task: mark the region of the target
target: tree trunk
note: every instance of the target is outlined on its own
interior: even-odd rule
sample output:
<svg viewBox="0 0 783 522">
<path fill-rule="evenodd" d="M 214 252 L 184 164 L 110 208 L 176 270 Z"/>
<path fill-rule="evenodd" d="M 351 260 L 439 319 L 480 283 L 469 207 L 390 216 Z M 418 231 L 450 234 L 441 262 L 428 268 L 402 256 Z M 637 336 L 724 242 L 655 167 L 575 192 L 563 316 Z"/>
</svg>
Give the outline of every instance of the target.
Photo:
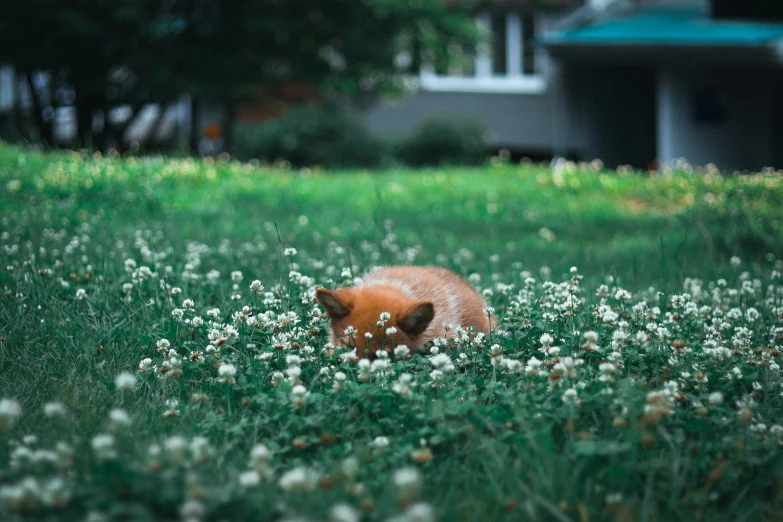
<svg viewBox="0 0 783 522">
<path fill-rule="evenodd" d="M 201 137 L 201 127 L 200 123 L 201 117 L 201 105 L 199 101 L 194 98 L 191 98 L 191 121 L 189 143 L 190 153 L 193 155 L 199 155 L 199 144 Z"/>
<path fill-rule="evenodd" d="M 33 83 L 31 70 L 24 70 L 23 72 L 28 88 L 31 93 L 31 97 L 33 104 L 33 118 L 37 126 L 40 133 L 40 139 L 45 147 L 47 147 L 52 143 L 51 128 L 52 128 L 51 121 L 48 123 L 44 120 L 43 113 L 44 109 L 41 102 L 40 97 Z"/>
<path fill-rule="evenodd" d="M 224 150 L 230 154 L 234 155 L 233 145 L 234 141 L 236 118 L 236 106 L 232 103 L 227 103 L 224 108 L 223 123 L 222 128 Z"/>
<path fill-rule="evenodd" d="M 77 147 L 92 149 L 93 145 L 92 125 L 94 112 L 94 105 L 90 102 L 92 101 L 79 93 L 85 90 L 76 89 L 77 128 L 78 136 Z"/>
</svg>

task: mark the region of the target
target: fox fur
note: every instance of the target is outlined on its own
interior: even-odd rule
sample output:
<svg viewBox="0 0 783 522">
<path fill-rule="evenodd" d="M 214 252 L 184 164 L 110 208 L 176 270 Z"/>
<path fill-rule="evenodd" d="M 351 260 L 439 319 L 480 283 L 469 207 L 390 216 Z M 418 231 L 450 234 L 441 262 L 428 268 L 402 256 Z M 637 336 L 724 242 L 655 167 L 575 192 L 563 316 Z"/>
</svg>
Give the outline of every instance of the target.
<svg viewBox="0 0 783 522">
<path fill-rule="evenodd" d="M 437 337 L 452 338 L 456 326 L 466 329 L 472 326 L 478 331 L 488 334 L 490 330 L 489 318 L 486 313 L 484 299 L 462 278 L 447 268 L 404 266 L 383 268 L 366 275 L 357 287 L 334 290 L 319 288 L 316 293 L 316 298 L 326 311 L 330 320 L 331 340 L 335 346 L 346 348 L 356 348 L 358 357 L 375 358 L 376 351 L 380 349 L 391 351 L 394 346 L 405 345 L 413 352 L 419 351 L 425 345 Z M 383 311 L 391 316 L 381 328 L 377 324 Z M 345 333 L 349 325 L 358 330 L 352 338 Z M 390 336 L 385 333 L 389 327 L 395 327 L 397 332 Z M 365 333 L 373 334 L 369 341 Z"/>
</svg>

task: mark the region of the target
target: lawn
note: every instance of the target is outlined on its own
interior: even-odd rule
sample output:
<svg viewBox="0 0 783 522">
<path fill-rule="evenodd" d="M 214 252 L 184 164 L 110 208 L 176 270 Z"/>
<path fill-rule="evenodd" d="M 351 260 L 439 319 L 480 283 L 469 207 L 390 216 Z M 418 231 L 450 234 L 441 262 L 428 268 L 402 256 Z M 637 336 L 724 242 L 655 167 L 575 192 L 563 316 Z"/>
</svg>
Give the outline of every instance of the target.
<svg viewBox="0 0 783 522">
<path fill-rule="evenodd" d="M 336 172 L 188 159 L 91 157 L 74 153 L 43 154 L 0 145 L 0 520 L 412 520 L 780 520 L 783 515 L 783 390 L 779 364 L 783 335 L 783 176 L 773 172 L 739 177 L 709 172 L 611 172 L 585 165 L 535 166 L 493 161 L 481 168 Z M 498 319 L 498 327 L 486 338 L 464 338 L 392 361 L 355 363 L 340 349 L 331 354 L 314 288 L 348 286 L 374 265 L 433 264 L 459 272 L 481 292 Z"/>
</svg>

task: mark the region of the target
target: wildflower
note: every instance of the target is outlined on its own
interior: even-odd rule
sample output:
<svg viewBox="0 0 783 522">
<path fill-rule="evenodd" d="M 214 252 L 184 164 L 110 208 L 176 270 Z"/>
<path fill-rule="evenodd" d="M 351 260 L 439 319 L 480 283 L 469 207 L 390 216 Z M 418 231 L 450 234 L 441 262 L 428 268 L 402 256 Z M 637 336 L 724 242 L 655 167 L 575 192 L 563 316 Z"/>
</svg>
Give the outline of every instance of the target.
<svg viewBox="0 0 783 522">
<path fill-rule="evenodd" d="M 167 410 L 163 411 L 163 416 L 167 418 L 177 416 L 181 413 L 178 408 L 180 402 L 176 399 L 168 399 L 166 402 Z"/>
<path fill-rule="evenodd" d="M 292 248 L 288 247 L 290 248 L 285 248 L 283 254 L 285 255 L 283 256 L 290 257 L 294 256 L 297 254 L 297 250 L 294 248 Z"/>
<path fill-rule="evenodd" d="M 334 374 L 334 381 L 335 381 L 333 386 L 336 391 L 338 391 L 342 390 L 343 384 L 347 378 L 346 374 L 340 371 L 339 371 Z"/>
<path fill-rule="evenodd" d="M 422 502 L 411 505 L 405 512 L 405 520 L 409 522 L 434 522 L 436 519 L 434 510 L 432 506 Z"/>
<path fill-rule="evenodd" d="M 708 398 L 708 402 L 712 405 L 718 405 L 722 403 L 723 401 L 723 395 L 720 391 L 715 391 L 710 394 Z"/>
<path fill-rule="evenodd" d="M 235 383 L 235 377 L 237 372 L 237 368 L 232 364 L 221 364 L 218 370 L 218 375 L 220 383 L 229 384 Z"/>
<path fill-rule="evenodd" d="M 569 388 L 563 393 L 562 397 L 562 401 L 567 404 L 576 404 L 578 401 L 578 395 L 577 391 L 573 388 Z"/>
<path fill-rule="evenodd" d="M 420 473 L 415 468 L 407 467 L 396 470 L 393 475 L 393 482 L 396 489 L 398 497 L 401 502 L 408 502 L 416 498 L 420 491 L 422 484 L 422 479 Z"/>
<path fill-rule="evenodd" d="M 143 373 L 147 370 L 149 370 L 152 366 L 152 359 L 150 358 L 144 358 L 139 364 L 139 370 L 142 374 Z"/>
<path fill-rule="evenodd" d="M 413 376 L 408 373 L 404 373 L 400 375 L 398 382 L 393 384 L 392 388 L 394 392 L 402 395 L 409 395 L 412 393 L 412 389 L 415 385 L 413 382 Z"/>
<path fill-rule="evenodd" d="M 58 417 L 65 417 L 67 413 L 65 406 L 61 403 L 58 402 L 46 403 L 43 408 L 46 416 L 51 418 Z"/>
<path fill-rule="evenodd" d="M 111 460 L 117 457 L 115 446 L 115 440 L 113 436 L 108 434 L 98 434 L 91 441 L 91 445 L 97 459 L 102 460 Z"/>
<path fill-rule="evenodd" d="M 132 374 L 128 372 L 122 372 L 116 376 L 115 381 L 115 386 L 117 390 L 124 391 L 131 391 L 135 389 L 138 381 L 136 377 Z"/>
<path fill-rule="evenodd" d="M 259 280 L 255 280 L 250 284 L 249 288 L 252 292 L 256 294 L 260 294 L 264 292 L 264 287 L 260 281 Z"/>
<path fill-rule="evenodd" d="M 181 505 L 179 512 L 183 520 L 188 521 L 197 521 L 202 519 L 206 514 L 206 509 L 202 502 L 194 499 L 190 499 Z"/>
<path fill-rule="evenodd" d="M 733 268 L 738 268 L 741 264 L 742 263 L 741 259 L 737 256 L 732 256 L 730 259 L 730 263 Z"/>
<path fill-rule="evenodd" d="M 232 271 L 231 274 L 231 280 L 236 283 L 240 283 L 243 279 L 243 275 L 241 271 Z"/>
<path fill-rule="evenodd" d="M 258 468 L 263 468 L 271 455 L 270 451 L 265 445 L 261 444 L 256 444 L 252 449 L 250 454 L 251 458 L 251 466 Z"/>
<path fill-rule="evenodd" d="M 361 519 L 361 514 L 353 507 L 345 503 L 340 503 L 333 506 L 330 511 L 330 518 L 331 522 L 359 522 Z"/>
<path fill-rule="evenodd" d="M 249 488 L 254 487 L 260 484 L 260 480 L 261 478 L 258 472 L 253 470 L 241 473 L 238 478 L 239 485 L 245 488 Z"/>
<path fill-rule="evenodd" d="M 86 296 L 86 291 L 83 289 L 78 289 L 76 293 L 76 298 L 81 300 L 86 299 L 87 295 Z"/>
<path fill-rule="evenodd" d="M 310 491 L 314 489 L 318 479 L 318 475 L 313 471 L 307 468 L 299 467 L 288 471 L 282 475 L 278 483 L 281 488 L 286 491 Z"/>
<path fill-rule="evenodd" d="M 403 359 L 409 356 L 410 352 L 409 348 L 405 345 L 397 345 L 394 349 L 394 354 L 396 359 Z"/>
<path fill-rule="evenodd" d="M 397 328 L 392 326 L 393 327 L 386 328 L 385 332 L 387 336 L 392 336 L 397 333 Z"/>
<path fill-rule="evenodd" d="M 21 415 L 22 411 L 18 402 L 14 399 L 2 398 L 4 399 L 0 399 L 0 431 L 10 431 L 10 430 Z"/>
<path fill-rule="evenodd" d="M 306 387 L 300 384 L 297 385 L 292 388 L 293 404 L 297 406 L 301 406 L 304 404 L 305 400 L 309 394 L 309 393 Z"/>
<path fill-rule="evenodd" d="M 358 363 L 358 376 L 359 380 L 367 381 L 371 379 L 372 375 L 371 374 L 371 362 L 367 359 L 361 359 Z"/>
<path fill-rule="evenodd" d="M 131 420 L 128 414 L 124 410 L 118 409 L 112 409 L 109 414 L 109 419 L 112 427 L 116 429 L 120 429 L 131 425 Z"/>
<path fill-rule="evenodd" d="M 383 436 L 377 436 L 373 441 L 373 445 L 379 449 L 382 450 L 388 447 L 389 445 L 389 440 L 387 437 Z"/>
<path fill-rule="evenodd" d="M 168 351 L 170 347 L 170 342 L 166 339 L 165 338 L 157 341 L 156 346 L 157 347 L 157 351 L 160 352 Z"/>
<path fill-rule="evenodd" d="M 430 362 L 435 369 L 442 372 L 446 372 L 453 371 L 455 368 L 453 363 L 450 357 L 446 353 L 441 353 L 430 358 Z"/>
</svg>

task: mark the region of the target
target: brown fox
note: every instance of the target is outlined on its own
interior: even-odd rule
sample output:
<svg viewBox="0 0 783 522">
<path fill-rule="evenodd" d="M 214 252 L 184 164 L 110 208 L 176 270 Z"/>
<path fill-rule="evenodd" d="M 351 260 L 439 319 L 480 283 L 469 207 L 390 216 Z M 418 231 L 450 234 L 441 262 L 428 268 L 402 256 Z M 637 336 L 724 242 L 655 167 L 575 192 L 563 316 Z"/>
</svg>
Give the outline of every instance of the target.
<svg viewBox="0 0 783 522">
<path fill-rule="evenodd" d="M 465 329 L 472 326 L 478 331 L 489 334 L 490 324 L 483 299 L 467 282 L 454 272 L 443 268 L 405 266 L 379 269 L 367 275 L 357 287 L 334 290 L 319 288 L 316 293 L 316 298 L 325 309 L 330 319 L 331 340 L 335 346 L 356 348 L 358 357 L 374 358 L 377 350 L 382 349 L 390 351 L 394 346 L 405 345 L 413 352 L 419 351 L 426 343 L 437 337 L 449 338 L 454 335 L 454 328 L 460 326 Z M 383 327 L 378 325 L 383 312 L 390 314 Z M 356 331 L 352 338 L 345 331 L 351 325 Z M 386 328 L 395 327 L 397 332 L 386 335 Z M 371 339 L 365 336 L 370 333 Z"/>
</svg>

